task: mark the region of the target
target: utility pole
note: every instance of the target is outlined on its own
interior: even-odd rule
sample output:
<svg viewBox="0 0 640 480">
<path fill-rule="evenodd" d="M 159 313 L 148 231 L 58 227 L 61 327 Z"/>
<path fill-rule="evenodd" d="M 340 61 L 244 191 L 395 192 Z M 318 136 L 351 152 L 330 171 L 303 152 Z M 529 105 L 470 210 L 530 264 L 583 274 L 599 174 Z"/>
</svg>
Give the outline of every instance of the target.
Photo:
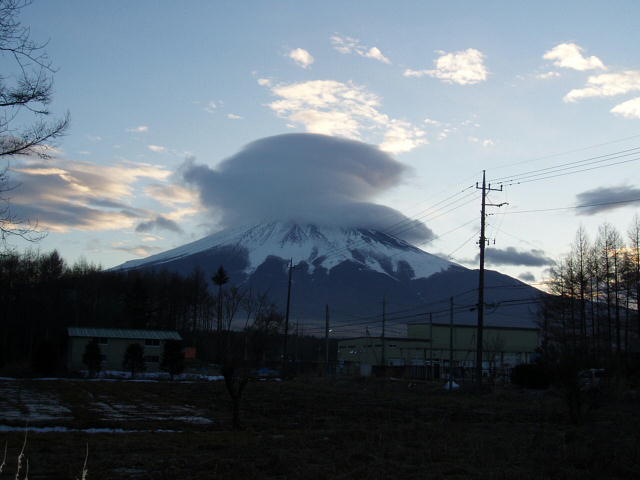
<svg viewBox="0 0 640 480">
<path fill-rule="evenodd" d="M 430 371 L 429 378 L 431 380 L 433 380 L 435 376 L 435 372 L 433 364 L 433 329 L 432 314 L 433 313 L 429 312 L 430 335 L 430 346 L 429 369 L 429 373 Z"/>
<path fill-rule="evenodd" d="M 329 359 L 329 307 L 327 303 L 325 306 L 325 373 L 327 376 L 330 374 Z"/>
<path fill-rule="evenodd" d="M 290 261 L 288 275 L 288 281 L 287 298 L 285 318 L 285 330 L 284 334 L 283 357 L 283 377 L 286 373 L 287 364 L 288 356 L 287 348 L 288 334 L 289 325 L 290 305 L 291 294 L 292 276 L 293 264 L 291 259 Z"/>
<path fill-rule="evenodd" d="M 449 317 L 450 321 L 449 350 L 449 391 L 453 390 L 452 389 L 453 377 L 453 335 L 453 297 L 450 297 L 450 311 Z"/>
<path fill-rule="evenodd" d="M 382 332 L 381 336 L 382 344 L 382 351 L 381 360 L 383 371 L 384 372 L 386 367 L 385 366 L 386 359 L 385 352 L 385 337 L 386 315 L 386 298 L 383 297 L 382 308 Z"/>
<path fill-rule="evenodd" d="M 501 207 L 507 203 L 495 204 L 486 204 L 486 197 L 488 192 L 493 191 L 502 191 L 502 184 L 499 189 L 491 188 L 491 184 L 487 185 L 486 180 L 485 171 L 483 170 L 482 186 L 480 187 L 476 182 L 476 189 L 482 189 L 481 218 L 481 229 L 479 243 L 480 250 L 479 259 L 480 264 L 479 269 L 478 301 L 477 336 L 476 362 L 475 369 L 477 387 L 481 389 L 482 381 L 483 344 L 484 310 L 484 266 L 485 248 L 487 241 L 485 236 L 486 206 L 490 206 Z"/>
</svg>

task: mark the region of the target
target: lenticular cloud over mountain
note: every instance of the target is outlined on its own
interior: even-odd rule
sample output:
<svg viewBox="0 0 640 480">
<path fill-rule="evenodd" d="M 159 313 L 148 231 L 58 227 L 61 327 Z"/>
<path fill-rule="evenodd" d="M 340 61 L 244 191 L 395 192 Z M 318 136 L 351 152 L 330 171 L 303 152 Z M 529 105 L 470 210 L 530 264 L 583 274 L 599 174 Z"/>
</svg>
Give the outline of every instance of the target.
<svg viewBox="0 0 640 480">
<path fill-rule="evenodd" d="M 221 162 L 216 169 L 189 159 L 181 167 L 180 174 L 184 182 L 197 189 L 202 203 L 226 227 L 271 221 L 291 221 L 302 223 L 382 230 L 393 228 L 402 231 L 398 236 L 409 242 L 423 243 L 433 239 L 433 232 L 421 222 L 409 219 L 399 211 L 372 202 L 376 196 L 400 183 L 407 172 L 407 167 L 376 147 L 357 141 L 317 134 L 286 134 L 261 139 L 248 144 L 239 152 Z"/>
</svg>

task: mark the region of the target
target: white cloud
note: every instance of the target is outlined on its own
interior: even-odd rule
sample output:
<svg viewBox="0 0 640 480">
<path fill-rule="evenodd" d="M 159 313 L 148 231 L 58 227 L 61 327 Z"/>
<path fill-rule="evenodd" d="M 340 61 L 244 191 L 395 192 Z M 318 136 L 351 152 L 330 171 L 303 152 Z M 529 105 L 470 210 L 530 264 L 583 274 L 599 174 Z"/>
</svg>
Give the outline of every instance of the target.
<svg viewBox="0 0 640 480">
<path fill-rule="evenodd" d="M 371 58 L 380 61 L 384 63 L 389 64 L 391 63 L 389 59 L 383 55 L 381 51 L 376 47 L 371 47 L 366 53 L 364 56 L 368 58 Z"/>
<path fill-rule="evenodd" d="M 297 64 L 303 68 L 307 68 L 314 63 L 314 59 L 312 55 L 306 50 L 301 48 L 297 48 L 289 52 L 288 57 L 295 61 Z"/>
<path fill-rule="evenodd" d="M 383 63 L 390 64 L 391 62 L 381 51 L 378 47 L 367 47 L 361 44 L 359 40 L 351 37 L 343 37 L 335 35 L 330 38 L 335 50 L 343 54 L 355 54 L 360 56 L 377 60 Z"/>
<path fill-rule="evenodd" d="M 243 118 L 243 117 L 239 115 L 231 113 L 229 113 L 228 115 L 227 113 L 227 118 L 234 120 L 244 119 Z"/>
<path fill-rule="evenodd" d="M 486 148 L 495 146 L 495 141 L 494 141 L 490 139 L 481 139 L 477 137 L 471 136 L 469 136 L 468 139 L 471 143 L 477 143 L 481 145 Z"/>
<path fill-rule="evenodd" d="M 166 149 L 166 147 L 157 145 L 147 145 L 148 149 L 154 152 L 161 153 L 159 152 L 164 152 Z"/>
<path fill-rule="evenodd" d="M 636 98 L 629 100 L 618 105 L 611 109 L 612 113 L 620 115 L 626 118 L 635 118 L 640 119 L 640 97 L 636 97 Z"/>
<path fill-rule="evenodd" d="M 209 101 L 205 107 L 203 109 L 209 113 L 213 113 L 216 111 L 217 107 L 217 105 L 215 101 Z"/>
<path fill-rule="evenodd" d="M 367 141 L 373 143 L 377 139 L 381 149 L 393 153 L 399 153 L 409 151 L 427 142 L 425 132 L 407 121 L 392 118 L 380 111 L 380 98 L 369 92 L 362 86 L 330 80 L 316 80 L 306 82 L 276 85 L 271 88 L 271 92 L 279 99 L 268 105 L 277 115 L 292 123 L 304 126 L 307 132 L 338 136 Z"/>
<path fill-rule="evenodd" d="M 584 49 L 575 43 L 562 43 L 554 47 L 543 55 L 544 60 L 552 60 L 554 65 L 559 67 L 572 69 L 580 71 L 592 70 L 596 69 L 607 70 L 602 61 L 597 56 L 585 57 L 583 54 Z"/>
<path fill-rule="evenodd" d="M 452 53 L 448 53 L 439 51 L 440 56 L 435 61 L 435 69 L 429 70 L 416 70 L 408 69 L 404 71 L 404 76 L 411 77 L 416 77 L 429 76 L 440 79 L 448 83 L 455 83 L 461 85 L 467 85 L 476 84 L 486 80 L 488 76 L 488 71 L 484 63 L 485 55 L 477 49 L 469 48 L 469 49 Z"/>
<path fill-rule="evenodd" d="M 272 85 L 272 81 L 270 79 L 266 78 L 259 78 L 257 81 L 260 86 L 267 86 L 267 87 Z"/>
<path fill-rule="evenodd" d="M 425 143 L 426 132 L 406 121 L 393 119 L 388 125 L 388 128 L 384 135 L 384 140 L 379 146 L 380 149 L 387 152 L 396 153 L 407 152 L 412 150 Z"/>
<path fill-rule="evenodd" d="M 584 88 L 571 90 L 564 98 L 564 102 L 573 102 L 584 98 L 597 97 L 606 97 L 624 94 L 635 91 L 640 91 L 640 70 L 629 70 L 618 73 L 607 73 L 588 77 L 586 86 Z"/>
<path fill-rule="evenodd" d="M 142 126 L 139 126 L 127 129 L 126 132 L 131 133 L 144 133 L 149 131 L 149 127 L 144 125 L 140 125 Z"/>
<path fill-rule="evenodd" d="M 536 75 L 536 78 L 541 79 L 547 79 L 556 78 L 561 76 L 559 72 L 553 71 L 543 73 L 539 74 Z"/>
</svg>

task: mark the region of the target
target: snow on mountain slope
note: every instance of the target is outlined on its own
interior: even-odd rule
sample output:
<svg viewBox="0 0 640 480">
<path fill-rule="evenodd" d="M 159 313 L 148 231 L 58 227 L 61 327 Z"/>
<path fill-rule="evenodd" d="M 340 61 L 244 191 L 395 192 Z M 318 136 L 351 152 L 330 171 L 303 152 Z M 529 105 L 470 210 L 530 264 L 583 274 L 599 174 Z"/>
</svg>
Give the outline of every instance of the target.
<svg viewBox="0 0 640 480">
<path fill-rule="evenodd" d="M 371 270 L 393 276 L 403 271 L 413 278 L 427 278 L 456 264 L 423 251 L 393 236 L 374 230 L 296 224 L 291 222 L 272 222 L 258 225 L 245 230 L 239 229 L 222 231 L 199 240 L 171 250 L 142 259 L 129 261 L 116 268 L 121 269 L 139 268 L 149 264 L 157 265 L 179 259 L 193 254 L 223 247 L 247 250 L 249 265 L 245 273 L 250 274 L 270 256 L 293 260 L 294 265 L 304 261 L 309 264 L 310 272 L 317 267 L 322 266 L 328 270 L 345 261 L 352 261 L 358 263 Z"/>
</svg>

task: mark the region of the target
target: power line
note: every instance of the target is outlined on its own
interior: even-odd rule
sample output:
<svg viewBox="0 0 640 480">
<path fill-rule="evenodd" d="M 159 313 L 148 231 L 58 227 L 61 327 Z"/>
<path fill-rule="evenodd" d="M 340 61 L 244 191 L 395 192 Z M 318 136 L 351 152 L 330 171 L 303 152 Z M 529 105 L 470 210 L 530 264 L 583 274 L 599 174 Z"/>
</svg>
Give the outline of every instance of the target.
<svg viewBox="0 0 640 480">
<path fill-rule="evenodd" d="M 617 162 L 605 165 L 600 165 L 593 167 L 586 168 L 557 174 L 549 175 L 537 178 L 527 179 L 522 180 L 514 181 L 510 183 L 504 182 L 500 182 L 497 184 L 503 184 L 506 186 L 518 185 L 528 183 L 544 180 L 552 178 L 560 177 L 594 170 L 628 163 L 633 162 L 640 160 L 640 157 L 631 159 Z"/>
<path fill-rule="evenodd" d="M 568 207 L 561 207 L 545 209 L 522 210 L 518 211 L 508 211 L 504 213 L 505 215 L 509 214 L 532 213 L 568 210 L 586 208 L 593 207 L 611 205 L 640 202 L 640 198 L 636 198 L 632 199 L 619 201 L 605 202 L 579 205 Z"/>
<path fill-rule="evenodd" d="M 633 139 L 640 138 L 640 134 L 639 134 L 623 138 L 579 148 L 556 153 L 546 155 L 514 163 L 500 165 L 492 168 L 492 170 L 497 170 L 538 161 L 557 157 L 588 150 L 599 147 L 614 144 Z"/>
<path fill-rule="evenodd" d="M 636 147 L 629 149 L 579 160 L 556 165 L 548 167 L 529 171 L 507 176 L 499 177 L 490 180 L 491 182 L 504 183 L 498 181 L 505 180 L 508 182 L 521 177 L 527 176 L 541 172 L 547 172 L 551 170 L 562 169 L 568 169 L 583 165 L 603 162 L 611 160 L 616 158 L 620 158 L 637 154 L 640 147 Z"/>
</svg>

